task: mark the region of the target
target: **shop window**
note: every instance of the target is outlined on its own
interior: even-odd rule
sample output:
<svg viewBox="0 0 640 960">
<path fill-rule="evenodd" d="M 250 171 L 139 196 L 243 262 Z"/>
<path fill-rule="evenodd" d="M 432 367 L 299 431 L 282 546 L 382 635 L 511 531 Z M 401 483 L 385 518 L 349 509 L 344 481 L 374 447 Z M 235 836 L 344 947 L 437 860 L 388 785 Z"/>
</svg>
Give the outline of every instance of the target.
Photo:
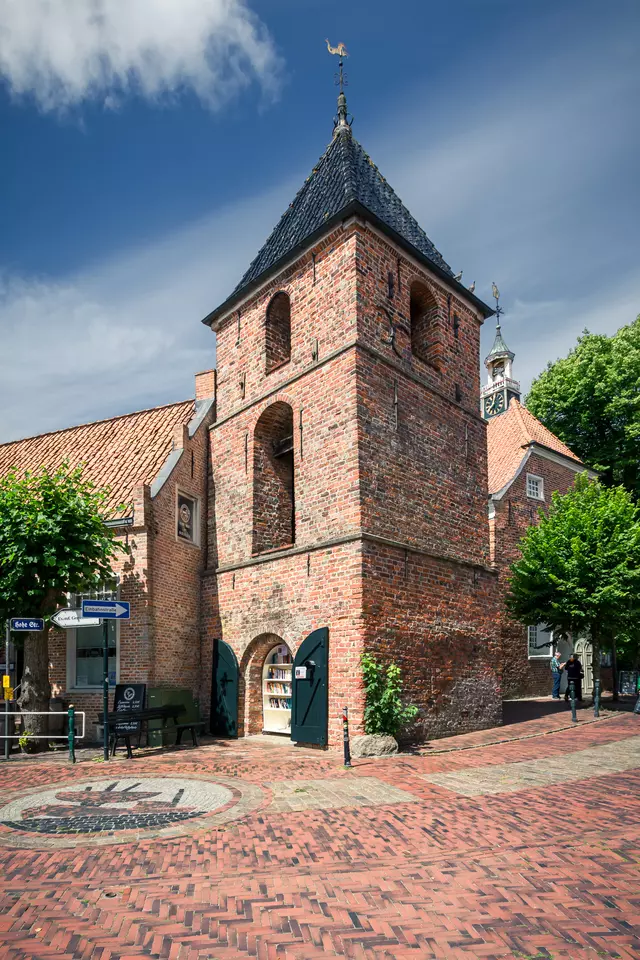
<svg viewBox="0 0 640 960">
<path fill-rule="evenodd" d="M 527 474 L 526 477 L 526 489 L 527 497 L 530 498 L 543 501 L 544 499 L 544 483 L 543 478 L 535 475 Z"/>
<path fill-rule="evenodd" d="M 553 631 L 544 624 L 538 624 L 528 626 L 528 655 L 529 659 L 550 659 L 554 654 Z"/>
<path fill-rule="evenodd" d="M 66 631 L 67 641 L 67 689 L 103 689 L 103 659 L 104 629 L 102 625 L 86 627 Z M 119 650 L 119 625 L 117 621 L 108 621 L 109 681 L 110 686 L 114 686 L 117 681 Z M 71 607 L 80 608 L 84 599 L 101 599 L 114 600 L 119 598 L 119 594 L 117 584 L 111 583 L 94 592 L 76 595 L 71 598 Z"/>
<path fill-rule="evenodd" d="M 265 410 L 256 425 L 254 436 L 253 553 L 292 545 L 295 541 L 295 511 L 293 429 L 293 410 L 287 403 L 277 402 Z"/>
<path fill-rule="evenodd" d="M 195 498 L 183 493 L 178 490 L 176 504 L 176 535 L 179 540 L 198 545 L 199 541 L 199 528 L 200 524 L 199 507 L 199 501 Z"/>
<path fill-rule="evenodd" d="M 266 373 L 268 374 L 277 368 L 290 361 L 291 355 L 291 310 L 289 296 L 283 292 L 278 292 L 271 300 L 267 309 L 266 320 Z"/>
<path fill-rule="evenodd" d="M 441 359 L 441 348 L 438 319 L 439 310 L 437 301 L 426 285 L 418 282 L 411 285 L 410 299 L 411 348 L 413 356 L 431 365 L 438 366 Z"/>
</svg>

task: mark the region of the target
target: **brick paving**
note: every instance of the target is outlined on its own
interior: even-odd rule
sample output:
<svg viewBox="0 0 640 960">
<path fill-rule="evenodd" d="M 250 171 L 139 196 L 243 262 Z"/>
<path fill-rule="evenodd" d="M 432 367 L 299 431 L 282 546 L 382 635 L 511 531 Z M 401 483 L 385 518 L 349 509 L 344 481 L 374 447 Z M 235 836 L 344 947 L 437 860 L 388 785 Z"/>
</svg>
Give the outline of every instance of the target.
<svg viewBox="0 0 640 960">
<path fill-rule="evenodd" d="M 335 956 L 366 960 L 409 957 L 454 960 L 640 958 L 640 797 L 639 717 L 623 714 L 558 730 L 556 717 L 524 724 L 507 743 L 466 743 L 465 750 L 356 761 L 352 770 L 344 770 L 339 756 L 254 738 L 100 764 L 87 759 L 72 767 L 55 760 L 29 760 L 0 767 L 3 807 L 12 802 L 16 817 L 30 808 L 28 798 L 54 789 L 53 806 L 74 803 L 95 791 L 92 810 L 124 811 L 154 803 L 202 809 L 201 815 L 172 825 L 173 836 L 113 831 L 106 846 L 87 836 L 44 837 L 7 825 L 0 827 L 2 866 L 0 885 L 0 957 L 4 960 L 128 960 L 145 957 L 173 960 L 306 960 Z M 494 739 L 514 734 L 514 727 L 492 731 Z M 507 784 L 508 791 L 486 792 L 495 784 Z M 45 846 L 47 840 L 64 840 L 66 847 Z M 15 845 L 27 835 L 30 845 Z"/>
</svg>

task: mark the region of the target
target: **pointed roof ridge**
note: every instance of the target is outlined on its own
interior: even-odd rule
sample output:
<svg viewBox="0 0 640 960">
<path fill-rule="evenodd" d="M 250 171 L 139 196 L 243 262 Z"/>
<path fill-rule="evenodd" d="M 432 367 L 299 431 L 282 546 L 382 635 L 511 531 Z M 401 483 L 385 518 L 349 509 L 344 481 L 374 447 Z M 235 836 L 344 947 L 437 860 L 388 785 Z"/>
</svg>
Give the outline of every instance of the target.
<svg viewBox="0 0 640 960">
<path fill-rule="evenodd" d="M 290 253 L 327 221 L 346 209 L 350 203 L 358 203 L 431 261 L 449 277 L 453 277 L 453 271 L 352 133 L 349 125 L 337 126 L 332 139 L 291 203 L 252 262 L 233 292 L 235 296 Z"/>
<path fill-rule="evenodd" d="M 485 303 L 456 281 L 451 268 L 352 133 L 349 123 L 338 122 L 334 128 L 333 137 L 230 296 L 202 321 L 210 325 L 270 275 L 283 268 L 306 248 L 349 216 L 360 216 L 373 224 L 393 241 L 448 282 L 474 304 L 486 318 L 494 313 Z"/>
<path fill-rule="evenodd" d="M 583 462 L 573 452 L 524 406 L 516 398 L 512 398 L 506 412 L 487 420 L 488 487 L 490 495 L 496 494 L 515 478 L 528 448 L 534 443 L 584 467 Z"/>
<path fill-rule="evenodd" d="M 502 335 L 501 326 L 500 321 L 496 325 L 496 332 L 493 345 L 486 358 L 484 363 L 496 357 L 507 357 L 512 360 L 515 359 L 515 354 L 511 351 L 509 349 Z"/>
</svg>

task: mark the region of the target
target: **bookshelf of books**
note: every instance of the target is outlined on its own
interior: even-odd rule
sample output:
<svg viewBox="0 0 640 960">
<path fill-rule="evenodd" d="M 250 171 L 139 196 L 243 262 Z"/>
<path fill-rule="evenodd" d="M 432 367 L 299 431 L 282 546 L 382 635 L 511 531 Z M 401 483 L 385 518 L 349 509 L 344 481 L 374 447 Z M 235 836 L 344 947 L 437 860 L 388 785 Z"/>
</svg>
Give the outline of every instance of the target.
<svg viewBox="0 0 640 960">
<path fill-rule="evenodd" d="M 291 733 L 292 658 L 287 646 L 283 644 L 271 650 L 266 659 L 263 670 L 263 732 L 289 734 Z"/>
</svg>

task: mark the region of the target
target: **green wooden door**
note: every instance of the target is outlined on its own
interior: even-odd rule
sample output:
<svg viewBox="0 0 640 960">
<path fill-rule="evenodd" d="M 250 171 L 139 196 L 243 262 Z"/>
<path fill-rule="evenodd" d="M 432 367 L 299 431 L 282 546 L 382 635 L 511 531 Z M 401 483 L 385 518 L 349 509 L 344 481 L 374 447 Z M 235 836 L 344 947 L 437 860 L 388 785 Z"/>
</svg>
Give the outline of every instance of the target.
<svg viewBox="0 0 640 960">
<path fill-rule="evenodd" d="M 294 659 L 292 685 L 292 708 L 291 739 L 297 742 L 327 745 L 328 711 L 328 628 L 321 628 L 310 634 L 302 643 Z"/>
<path fill-rule="evenodd" d="M 211 733 L 217 736 L 228 737 L 238 737 L 238 679 L 239 673 L 237 659 L 231 647 L 222 640 L 215 640 L 213 655 L 212 695 L 211 710 Z"/>
</svg>

